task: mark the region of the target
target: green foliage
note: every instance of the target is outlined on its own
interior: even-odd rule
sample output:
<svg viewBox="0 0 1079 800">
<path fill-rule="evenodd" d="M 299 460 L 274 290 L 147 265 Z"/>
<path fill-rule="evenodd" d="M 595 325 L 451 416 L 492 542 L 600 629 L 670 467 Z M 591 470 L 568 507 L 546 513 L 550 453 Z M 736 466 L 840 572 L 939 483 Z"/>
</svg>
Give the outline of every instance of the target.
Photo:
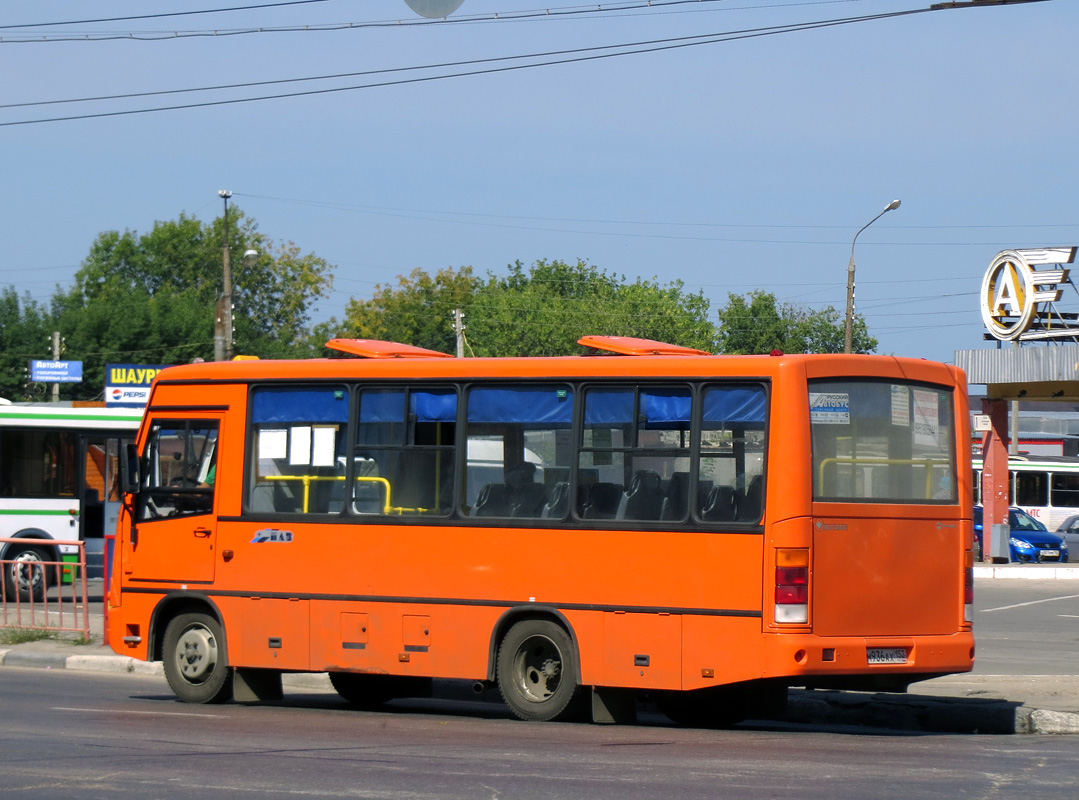
<svg viewBox="0 0 1079 800">
<path fill-rule="evenodd" d="M 655 339 L 708 350 L 715 349 L 715 327 L 707 320 L 708 302 L 701 293 L 688 294 L 679 280 L 666 286 L 640 279 L 628 284 L 624 276 L 612 275 L 580 259 L 574 264 L 558 261 L 538 260 L 527 272 L 520 262 L 510 265 L 506 277 L 491 276 L 476 292 L 468 325 L 468 340 L 477 356 L 567 355 L 581 352 L 576 340 L 587 334 L 619 335 Z"/>
<path fill-rule="evenodd" d="M 717 312 L 720 323 L 718 337 L 721 351 L 728 354 L 765 354 L 777 349 L 786 353 L 841 353 L 844 349 L 845 324 L 838 311 L 831 307 L 815 311 L 789 303 L 779 304 L 773 294 L 760 289 L 743 296 L 728 293 L 728 304 Z M 877 347 L 877 340 L 869 335 L 864 318 L 855 314 L 852 332 L 852 351 L 858 353 L 873 353 Z"/>
<path fill-rule="evenodd" d="M 450 353 L 457 351 L 452 312 L 459 307 L 465 314 L 469 356 L 567 355 L 581 352 L 576 340 L 587 334 L 622 335 L 656 339 L 709 350 L 715 350 L 715 327 L 707 320 L 709 303 L 702 293 L 687 293 L 679 280 L 668 285 L 640 279 L 628 284 L 624 276 L 612 275 L 582 260 L 575 263 L 540 260 L 528 269 L 518 260 L 502 277 L 489 273 L 486 281 L 475 278 L 471 267 L 441 270 L 433 276 L 421 269 L 399 278 L 396 286 L 377 286 L 372 300 L 350 302 L 343 326 L 320 328 L 324 334 L 398 341 Z"/>
<path fill-rule="evenodd" d="M 52 312 L 26 294 L 21 299 L 13 288 L 7 287 L 0 291 L 0 398 L 16 401 L 44 399 L 45 386 L 38 384 L 27 384 L 28 376 L 26 371 L 30 360 L 52 358 L 52 333 L 56 328 Z"/>
<path fill-rule="evenodd" d="M 156 223 L 148 234 L 111 231 L 99 234 L 68 292 L 59 291 L 54 302 L 66 343 L 66 357 L 84 361 L 83 382 L 71 390 L 79 397 L 97 397 L 103 388 L 104 365 L 109 362 L 186 363 L 198 358 L 212 361 L 214 352 L 215 303 L 223 291 L 224 217 L 207 224 L 181 213 L 179 220 Z M 265 357 L 297 356 L 307 345 L 310 303 L 330 292 L 332 282 L 331 266 L 318 256 L 301 254 L 295 244 L 276 245 L 258 232 L 257 225 L 236 209 L 230 209 L 228 230 L 233 280 L 234 352 Z M 249 248 L 260 253 L 252 264 L 245 264 L 241 255 Z"/>
<path fill-rule="evenodd" d="M 472 267 L 465 266 L 455 272 L 452 268 L 441 269 L 433 276 L 421 269 L 415 269 L 407 276 L 398 276 L 397 286 L 376 285 L 373 298 L 366 301 L 351 300 L 346 307 L 345 320 L 335 335 L 354 338 L 396 341 L 447 353 L 456 353 L 456 338 L 453 319 L 454 309 L 468 310 L 480 281 L 473 276 Z M 332 332 L 324 327 L 319 330 L 327 333 Z"/>
</svg>

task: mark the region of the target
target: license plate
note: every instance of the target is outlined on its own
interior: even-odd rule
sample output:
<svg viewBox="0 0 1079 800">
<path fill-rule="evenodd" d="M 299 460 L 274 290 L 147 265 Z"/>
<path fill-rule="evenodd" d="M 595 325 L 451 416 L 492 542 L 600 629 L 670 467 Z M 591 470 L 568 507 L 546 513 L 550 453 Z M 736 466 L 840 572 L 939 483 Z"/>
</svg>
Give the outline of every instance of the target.
<svg viewBox="0 0 1079 800">
<path fill-rule="evenodd" d="M 907 663 L 907 652 L 905 648 L 867 648 L 867 660 L 869 664 L 903 664 Z"/>
<path fill-rule="evenodd" d="M 1047 558 L 1059 558 L 1059 550 L 1041 550 L 1039 556 L 1044 559 Z"/>
</svg>

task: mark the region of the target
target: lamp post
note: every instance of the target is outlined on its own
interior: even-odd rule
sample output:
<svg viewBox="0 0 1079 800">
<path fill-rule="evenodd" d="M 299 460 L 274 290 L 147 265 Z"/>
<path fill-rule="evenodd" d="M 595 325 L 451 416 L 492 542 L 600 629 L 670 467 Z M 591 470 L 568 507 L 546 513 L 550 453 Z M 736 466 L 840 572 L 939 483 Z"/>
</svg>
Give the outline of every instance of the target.
<svg viewBox="0 0 1079 800">
<path fill-rule="evenodd" d="M 224 202 L 224 235 L 223 258 L 223 293 L 217 308 L 217 322 L 215 333 L 215 361 L 232 360 L 233 354 L 232 277 L 230 259 L 228 202 L 233 192 L 221 189 L 218 193 Z M 258 251 L 249 248 L 244 254 L 244 264 L 250 266 L 258 256 Z"/>
<path fill-rule="evenodd" d="M 883 211 L 873 218 L 856 233 L 852 243 L 850 259 L 848 265 L 844 348 L 844 352 L 848 354 L 852 352 L 852 334 L 854 303 L 855 270 L 854 251 L 855 244 L 860 233 L 866 229 L 887 212 L 897 209 L 901 204 L 900 199 L 895 199 L 885 207 Z"/>
</svg>

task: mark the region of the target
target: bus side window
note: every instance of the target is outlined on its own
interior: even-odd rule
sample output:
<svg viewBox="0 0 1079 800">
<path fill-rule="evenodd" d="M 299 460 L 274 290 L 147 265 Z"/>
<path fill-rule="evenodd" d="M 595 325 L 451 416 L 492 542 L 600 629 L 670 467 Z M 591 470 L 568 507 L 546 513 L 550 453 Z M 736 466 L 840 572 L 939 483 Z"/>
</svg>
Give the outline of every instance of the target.
<svg viewBox="0 0 1079 800">
<path fill-rule="evenodd" d="M 204 420 L 166 420 L 155 422 L 151 428 L 144 457 L 148 467 L 142 478 L 142 490 L 137 496 L 137 519 L 144 520 L 206 514 L 212 512 L 214 491 L 212 467 L 218 435 L 217 421 Z"/>
<path fill-rule="evenodd" d="M 759 522 L 764 511 L 767 395 L 762 386 L 718 385 L 706 389 L 703 396 L 701 446 L 698 467 L 699 480 L 696 502 L 692 504 L 703 522 Z"/>
<path fill-rule="evenodd" d="M 351 493 L 351 511 L 360 515 L 376 514 L 398 516 L 448 516 L 453 509 L 457 394 L 453 388 L 408 389 L 401 387 L 363 388 L 360 393 L 358 426 L 352 454 L 354 477 Z"/>
<path fill-rule="evenodd" d="M 1015 472 L 1016 499 L 1015 503 L 1020 506 L 1028 506 L 1043 507 L 1049 505 L 1049 486 L 1048 473 L 1042 472 Z"/>
<path fill-rule="evenodd" d="M 561 385 L 530 385 L 526 386 L 477 386 L 469 391 L 467 403 L 467 457 L 462 515 L 477 517 L 509 517 L 533 519 L 557 519 L 566 513 L 568 498 L 555 488 L 567 480 L 571 460 L 573 393 L 569 387 Z"/>
<path fill-rule="evenodd" d="M 246 507 L 252 513 L 298 514 L 341 512 L 345 505 L 345 456 L 349 393 L 344 386 L 290 386 L 258 386 L 252 391 L 251 418 L 254 442 Z"/>
</svg>

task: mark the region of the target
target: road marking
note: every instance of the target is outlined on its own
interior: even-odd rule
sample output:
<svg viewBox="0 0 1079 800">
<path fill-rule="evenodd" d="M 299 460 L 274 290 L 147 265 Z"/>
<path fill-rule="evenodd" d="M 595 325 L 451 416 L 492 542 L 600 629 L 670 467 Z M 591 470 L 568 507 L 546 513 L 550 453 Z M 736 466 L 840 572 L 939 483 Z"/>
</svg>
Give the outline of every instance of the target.
<svg viewBox="0 0 1079 800">
<path fill-rule="evenodd" d="M 52 710 L 74 712 L 106 713 L 115 714 L 147 715 L 164 716 L 194 717 L 215 718 L 226 718 L 226 715 L 220 715 L 203 713 L 183 712 L 169 712 L 125 710 L 98 708 L 53 707 Z"/>
<path fill-rule="evenodd" d="M 1031 601 L 1010 605 L 988 609 L 982 609 L 980 613 L 985 613 L 1016 608 L 1060 600 L 1074 599 L 1079 598 L 1079 594 L 1076 595 L 1064 596 Z"/>
</svg>

